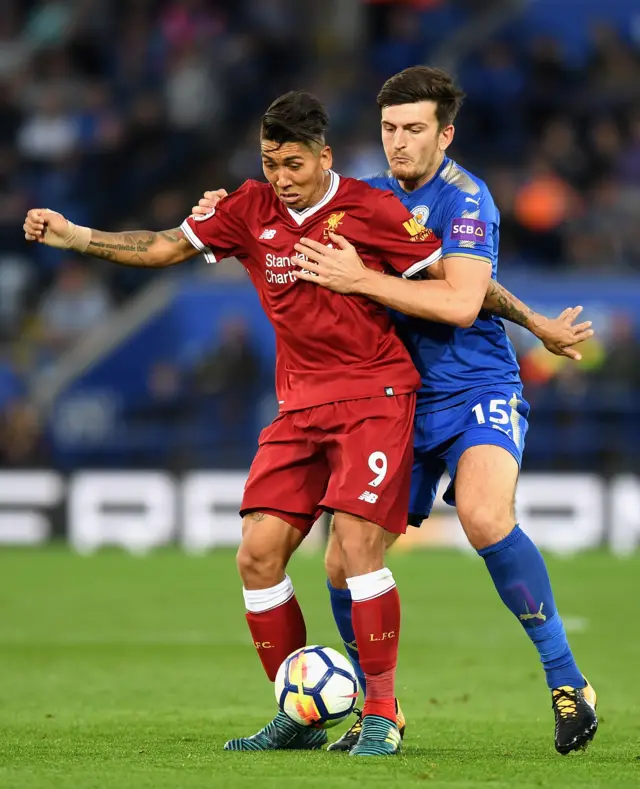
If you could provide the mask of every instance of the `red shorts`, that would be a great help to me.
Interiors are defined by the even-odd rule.
[[[282,413],[260,435],[258,451],[252,464],[245,488],[240,515],[261,509],[290,514],[287,521],[304,532],[308,532],[322,510],[347,512],[379,525],[389,532],[402,533],[406,532],[413,452],[414,393],[331,403],[303,410]]]

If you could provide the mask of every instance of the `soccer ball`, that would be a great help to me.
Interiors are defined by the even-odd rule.
[[[320,646],[308,646],[297,650],[287,657],[280,667],[275,680],[275,693],[280,709],[292,719],[300,724],[316,728],[329,728],[342,722],[354,709],[358,695],[358,682],[351,665],[347,658],[332,648]]]

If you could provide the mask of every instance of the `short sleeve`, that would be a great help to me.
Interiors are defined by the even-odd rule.
[[[490,194],[486,188],[474,195],[458,191],[451,201],[443,218],[443,256],[452,255],[477,258],[492,263],[496,253],[494,246],[498,227],[498,212]]]
[[[238,190],[223,198],[213,211],[203,216],[189,216],[182,224],[180,228],[193,246],[203,253],[208,263],[214,263],[222,259],[239,255],[243,252],[247,237],[247,232],[244,219],[247,215],[247,209],[253,182],[247,181]]]
[[[389,192],[379,192],[376,198],[370,230],[369,246],[376,250],[386,262],[405,277],[411,277],[434,263],[441,258],[441,243],[432,230],[421,225],[396,196]]]

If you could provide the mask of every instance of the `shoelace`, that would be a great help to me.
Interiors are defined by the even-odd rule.
[[[360,709],[354,707],[354,713],[358,716],[356,721],[350,728],[347,733],[347,735],[359,735],[362,729],[363,724],[362,713]]]
[[[577,701],[575,691],[571,692],[563,689],[558,689],[553,692],[554,705],[562,718],[566,718],[575,716],[577,712]]]

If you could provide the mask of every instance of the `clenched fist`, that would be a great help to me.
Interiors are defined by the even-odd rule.
[[[45,245],[61,249],[73,249],[80,252],[85,252],[91,240],[91,229],[77,225],[68,220],[60,213],[46,209],[30,209],[23,225],[26,241],[36,241]]]

